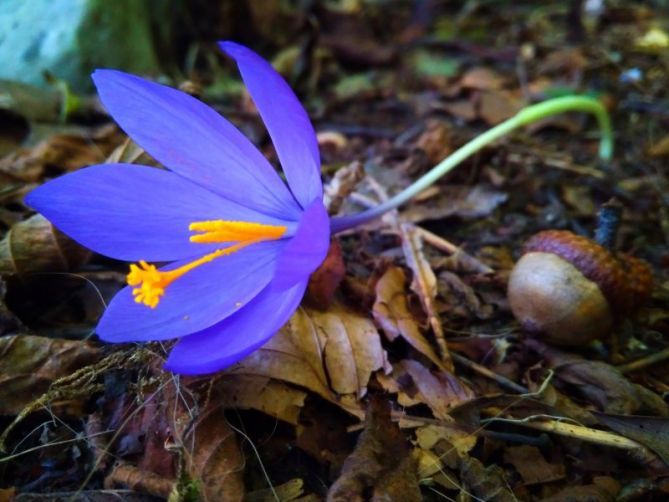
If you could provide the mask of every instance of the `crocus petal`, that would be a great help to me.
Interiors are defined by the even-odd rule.
[[[330,221],[324,206],[320,199],[316,199],[308,205],[300,221],[294,236],[290,239],[277,263],[273,285],[278,289],[290,287],[317,269],[326,257],[329,247]]]
[[[237,311],[253,299],[270,281],[275,262],[283,247],[281,241],[271,241],[252,245],[234,254],[217,258],[188,272],[167,287],[164,295],[155,309],[134,302],[131,286],[123,289],[114,297],[100,321],[96,331],[100,338],[109,342],[164,340],[184,336],[207,328]],[[174,269],[185,263],[173,263],[164,270]]]
[[[192,375],[213,373],[233,364],[263,345],[285,324],[299,305],[308,282],[304,280],[289,289],[279,292],[270,285],[245,307],[221,322],[203,331],[193,334],[181,339],[172,350],[166,363],[165,368],[177,373]]]
[[[223,198],[173,173],[149,167],[125,164],[110,164],[89,167],[58,178],[35,189],[26,198],[26,203],[41,213],[59,229],[83,245],[101,254],[124,260],[170,261],[207,253],[214,246],[192,243],[188,240],[192,233],[188,229],[190,222],[217,219],[252,221],[270,224],[286,224]]]
[[[275,216],[295,217],[299,209],[289,191],[270,164],[242,133],[214,110],[198,100],[180,91],[121,72],[112,70],[98,70],[92,75],[101,100],[106,108],[124,131],[158,161],[176,173],[219,194],[228,199]]]
[[[322,197],[322,184],[320,176],[320,160],[317,142],[313,127],[304,109],[284,79],[265,60],[249,49],[233,42],[220,42],[220,48],[237,62],[243,80],[267,128],[294,196],[304,208],[314,199]]]

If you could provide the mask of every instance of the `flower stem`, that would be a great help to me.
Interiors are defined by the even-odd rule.
[[[331,223],[331,232],[336,233],[346,230],[381,216],[385,213],[400,206],[433,184],[440,178],[449,172],[464,160],[500,138],[521,127],[560,113],[575,111],[590,113],[596,117],[601,133],[599,153],[600,158],[604,160],[610,160],[613,149],[612,129],[610,119],[604,106],[596,99],[584,96],[566,96],[549,100],[526,107],[512,117],[483,133],[464,145],[442,161],[411,185],[391,198],[375,207],[357,214],[332,218]]]

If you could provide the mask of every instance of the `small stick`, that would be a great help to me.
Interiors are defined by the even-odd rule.
[[[526,394],[530,391],[525,387],[503,376],[496,373],[484,366],[474,362],[463,356],[452,351],[450,353],[451,357],[456,363],[460,364],[485,377],[493,380],[502,387],[513,392],[516,392],[520,394]]]
[[[622,373],[628,373],[639,370],[663,361],[669,358],[669,346],[659,352],[654,353],[640,359],[616,366],[617,369]]]

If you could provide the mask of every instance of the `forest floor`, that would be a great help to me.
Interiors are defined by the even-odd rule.
[[[599,99],[611,113],[616,146],[611,161],[598,160],[599,131],[593,118],[581,113],[560,114],[519,130],[480,151],[398,211],[334,237],[328,260],[314,277],[302,306],[270,343],[225,371],[206,377],[179,377],[161,368],[172,343],[108,345],[95,338],[95,324],[114,293],[124,286],[127,264],[90,253],[56,231],[22,202],[25,195],[42,182],[89,165],[117,161],[156,164],[114,125],[94,97],[82,99],[79,111],[63,122],[44,120],[39,108],[51,106],[47,98],[15,102],[0,129],[0,424],[5,457],[0,458],[0,501],[106,500],[272,500],[643,501],[669,499],[669,186],[666,167],[669,148],[669,18],[656,2],[554,2],[538,8],[535,2],[468,2],[457,9],[444,2],[416,1],[389,6],[382,2],[338,2],[335,6],[285,7],[274,24],[256,12],[247,20],[257,38],[243,41],[273,61],[302,99],[317,132],[328,208],[332,214],[356,213],[399,192],[463,144],[532,103],[563,95],[585,94]],[[527,239],[541,230],[558,229],[592,236],[600,207],[614,198],[624,208],[614,248],[647,261],[654,279],[651,297],[630,316],[617,316],[611,331],[592,343],[562,348],[524,331],[511,313],[506,291],[509,275]],[[210,43],[200,45],[200,57],[172,84],[199,96],[233,122],[275,162],[270,142],[233,66]]]

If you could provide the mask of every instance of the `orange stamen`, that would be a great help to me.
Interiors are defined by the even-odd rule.
[[[217,250],[176,269],[165,271],[159,271],[155,266],[142,260],[137,264],[132,264],[126,282],[131,286],[137,286],[132,292],[135,298],[135,302],[144,304],[151,308],[156,308],[167,287],[174,281],[196,267],[209,262],[219,257],[232,254],[248,246],[262,241],[279,239],[285,234],[287,227],[248,222],[218,220],[194,222],[189,225],[190,231],[204,232],[190,237],[190,242],[201,243],[220,243],[237,242],[234,245]]]

